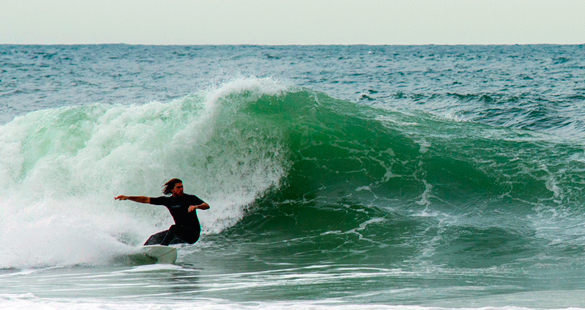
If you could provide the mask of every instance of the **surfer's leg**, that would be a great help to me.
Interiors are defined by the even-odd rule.
[[[198,229],[193,229],[188,227],[176,225],[172,228],[173,233],[180,242],[171,242],[174,243],[187,243],[192,244],[196,242],[199,238],[200,234],[200,230]]]
[[[160,244],[163,245],[175,244],[186,243],[192,244],[196,242],[199,238],[200,230],[191,229],[184,226],[176,225],[172,225],[169,229],[167,234],[161,242]]]
[[[177,226],[176,225],[172,225],[167,232],[167,233],[161,241],[160,244],[165,246],[170,244],[173,243],[182,243],[180,242],[176,242],[177,236],[176,232],[177,228]]]
[[[169,231],[167,230],[151,235],[148,240],[143,244],[145,245],[156,245],[161,244],[167,235]]]

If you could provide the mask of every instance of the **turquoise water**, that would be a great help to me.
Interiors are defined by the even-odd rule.
[[[585,245],[583,120],[585,91],[583,46],[316,46],[257,47],[253,46],[3,46],[0,50],[3,65],[0,81],[0,306],[8,308],[125,308],[148,307],[153,309],[224,308],[372,308],[584,308]],[[166,209],[113,200],[118,194],[158,196],[163,183],[174,176],[183,179],[186,192],[196,194],[211,205],[211,210],[199,212],[204,234],[198,244],[180,246],[177,265],[142,265],[128,259],[149,235],[172,224]]]

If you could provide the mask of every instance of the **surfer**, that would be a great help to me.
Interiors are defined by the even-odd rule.
[[[199,239],[201,227],[196,212],[197,209],[206,210],[211,207],[195,195],[191,195],[183,193],[183,185],[181,180],[174,178],[165,183],[163,188],[163,192],[166,196],[154,198],[143,196],[130,196],[120,195],[114,198],[117,200],[129,200],[141,203],[157,205],[164,205],[170,212],[175,222],[169,229],[152,235],[143,245],[153,245],[158,244],[165,245],[181,243],[186,243],[193,244]]]

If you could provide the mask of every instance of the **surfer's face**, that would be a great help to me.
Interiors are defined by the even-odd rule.
[[[171,190],[172,196],[182,196],[183,194],[183,187],[182,183],[176,183],[174,188]]]

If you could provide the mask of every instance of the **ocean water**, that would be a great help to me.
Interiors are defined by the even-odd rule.
[[[585,49],[583,45],[471,46],[131,46],[125,45],[47,46],[0,45],[0,309],[462,309],[585,309]],[[176,265],[146,265],[129,259],[150,234],[167,228],[172,222],[165,208],[112,199],[119,194],[159,196],[162,183],[173,177],[182,178],[186,192],[196,194],[210,204],[212,209],[198,212],[204,230],[198,243],[180,246]]]

